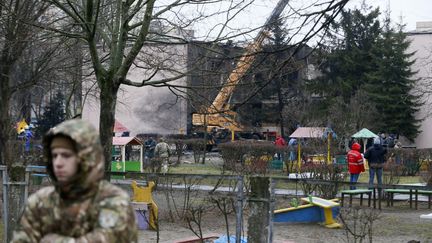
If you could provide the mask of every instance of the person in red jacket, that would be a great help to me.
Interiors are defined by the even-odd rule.
[[[363,157],[361,153],[360,154],[361,145],[358,143],[353,143],[352,145],[352,149],[348,152],[347,157],[348,165],[350,176],[350,182],[355,184],[358,180],[360,173],[365,171],[364,166]],[[356,187],[354,186],[350,186],[351,191],[356,189]]]
[[[275,141],[274,143],[277,149],[278,149],[277,154],[277,158],[278,160],[282,160],[283,158],[282,156],[283,150],[287,145],[286,141],[285,140],[282,136],[277,136]]]

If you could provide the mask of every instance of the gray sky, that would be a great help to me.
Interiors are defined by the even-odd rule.
[[[379,7],[382,12],[390,6],[391,13],[391,17],[394,22],[399,22],[401,15],[403,21],[406,25],[406,31],[415,30],[415,26],[416,22],[427,21],[432,21],[432,1],[430,0],[373,0],[366,0],[367,4],[372,6]],[[363,0],[353,0],[347,5],[350,7],[359,6]]]
[[[383,13],[390,5],[391,13],[391,17],[394,22],[399,23],[401,15],[403,20],[406,25],[406,31],[414,30],[417,21],[432,21],[432,0],[364,0],[370,6],[379,7]],[[250,29],[259,28],[270,14],[276,4],[280,0],[255,0],[252,4],[248,6],[230,22],[230,33],[236,33],[236,29]],[[205,36],[209,35],[209,26],[217,26],[217,23],[223,23],[228,16],[224,14],[212,19],[207,19],[202,23],[191,26],[195,31],[197,39],[206,40]],[[318,0],[290,0],[289,3],[295,9],[302,9],[304,13],[310,11],[317,10],[309,6]],[[226,7],[226,5],[218,3],[219,4],[209,5],[206,11],[213,11],[217,12]],[[359,6],[363,0],[351,0],[346,7],[352,8]],[[288,20],[288,27],[295,28],[295,24],[300,22],[293,18]],[[251,35],[238,37],[237,40],[249,40],[255,35],[252,32]],[[218,28],[212,28],[210,31],[210,36],[215,36],[217,32]],[[289,11],[287,6],[282,14],[287,15],[293,14],[293,11]],[[198,11],[193,8],[192,12]],[[232,16],[233,12],[228,15]],[[319,1],[322,3],[327,1]],[[248,0],[244,2],[253,1]]]

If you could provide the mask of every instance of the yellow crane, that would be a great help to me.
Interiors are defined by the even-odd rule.
[[[244,53],[229,76],[226,82],[217,95],[211,105],[201,113],[194,113],[192,116],[192,125],[197,126],[207,126],[207,131],[211,132],[214,128],[219,129],[229,129],[232,134],[232,141],[234,138],[234,132],[244,131],[244,127],[236,120],[237,114],[236,112],[231,110],[228,101],[232,95],[235,88],[241,79],[251,67],[256,58],[256,54],[262,50],[262,44],[268,35],[268,31],[272,23],[273,23],[278,19],[289,0],[280,0],[266,21],[263,27],[257,35],[252,43],[247,46]]]

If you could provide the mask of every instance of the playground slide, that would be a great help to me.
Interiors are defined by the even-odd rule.
[[[335,223],[334,219],[338,216],[340,208],[338,204],[332,206],[327,208],[320,204],[315,204],[313,202],[301,206],[281,209],[274,211],[274,222],[295,223],[314,223],[312,222],[324,223],[326,227],[331,228],[336,228],[341,226],[339,224]],[[327,209],[331,211],[330,215],[326,213]],[[329,202],[334,202],[329,200],[325,200]]]

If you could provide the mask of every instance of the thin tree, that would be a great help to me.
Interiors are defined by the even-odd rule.
[[[33,159],[21,151],[14,127],[16,121],[25,118],[29,123],[30,104],[31,100],[29,96],[30,92],[36,84],[41,84],[50,80],[45,78],[53,74],[53,70],[62,67],[53,61],[58,56],[60,47],[64,42],[54,36],[50,35],[38,28],[34,28],[34,25],[40,25],[48,22],[47,13],[50,5],[45,2],[37,0],[22,1],[13,0],[9,1],[0,1],[0,47],[1,51],[0,58],[0,163],[6,166],[8,173],[8,179],[13,182],[24,182],[24,166]],[[12,183],[4,193],[7,197],[8,205],[7,211],[8,215],[8,227],[5,233],[7,239],[10,239],[11,235],[17,224],[24,202],[24,187],[16,183]]]

